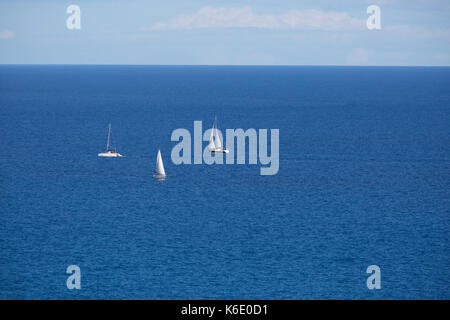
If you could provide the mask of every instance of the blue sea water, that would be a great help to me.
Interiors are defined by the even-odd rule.
[[[7,299],[436,299],[450,299],[450,68],[366,67],[233,67],[155,66],[0,66],[0,299]],[[280,132],[280,171],[274,176],[260,176],[260,165],[174,165],[170,159],[172,130],[183,127],[193,132],[193,120],[202,120],[205,128],[211,125],[214,115],[218,116],[220,128],[278,128]],[[125,157],[118,159],[97,158],[97,153],[104,150],[109,122],[113,125],[113,143]],[[81,268],[81,290],[68,290],[66,268],[73,263]],[[374,264],[381,268],[381,290],[368,290],[366,268]],[[163,181],[152,179],[158,147],[162,153],[168,178]]]

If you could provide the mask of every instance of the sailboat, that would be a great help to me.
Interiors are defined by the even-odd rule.
[[[160,150],[158,148],[158,151],[156,163],[156,172],[153,176],[156,178],[160,179],[164,179],[166,176],[164,168],[162,159]]]
[[[110,144],[111,138],[111,124],[109,124],[108,135],[107,139],[107,143],[105,152],[102,152],[98,154],[98,157],[122,157],[122,155],[121,154],[117,152],[115,148],[111,148]]]
[[[212,129],[211,130],[211,134],[210,138],[209,149],[211,153],[227,153],[230,151],[225,148],[223,148],[218,131],[217,122],[217,118],[215,117]]]

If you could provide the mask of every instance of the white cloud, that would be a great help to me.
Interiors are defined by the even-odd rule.
[[[9,39],[14,37],[14,33],[10,30],[6,30],[1,32],[0,33],[0,39]]]
[[[296,29],[319,30],[337,30],[364,29],[366,20],[353,18],[346,13],[329,11],[329,12],[312,9],[310,10],[292,10],[280,15],[260,14],[254,13],[251,7],[247,6],[238,8],[216,8],[207,6],[199,9],[196,13],[185,15],[180,15],[168,21],[158,22],[149,28],[141,28],[145,30],[188,29],[211,28],[253,28],[276,29]]]

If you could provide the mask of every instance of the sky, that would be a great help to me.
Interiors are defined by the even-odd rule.
[[[243,1],[229,0],[157,0],[0,0],[0,64],[130,64],[163,65],[371,65],[450,66],[450,0],[259,0]],[[66,11],[70,5],[78,5],[81,11],[81,30],[69,30],[65,23],[70,15]],[[366,10],[372,4],[380,7],[381,29],[369,30],[365,21],[370,17]]]

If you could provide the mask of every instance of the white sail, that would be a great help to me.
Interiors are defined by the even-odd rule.
[[[209,147],[210,150],[215,150],[216,148],[216,146],[214,142],[214,126],[211,130],[210,142]]]
[[[209,147],[210,150],[218,150],[222,149],[222,144],[218,133],[217,122],[217,118],[215,117],[212,129],[211,130],[210,142]]]
[[[158,150],[156,165],[156,173],[159,175],[164,176],[166,175],[165,172],[162,159],[160,150]]]
[[[210,142],[209,146],[209,150],[214,153],[229,153],[228,149],[223,148],[219,133],[219,132],[217,124],[217,118],[215,117],[212,129],[211,130]]]
[[[217,127],[214,130],[213,128],[215,135],[215,145],[217,149],[222,149],[222,145],[219,134]]]

